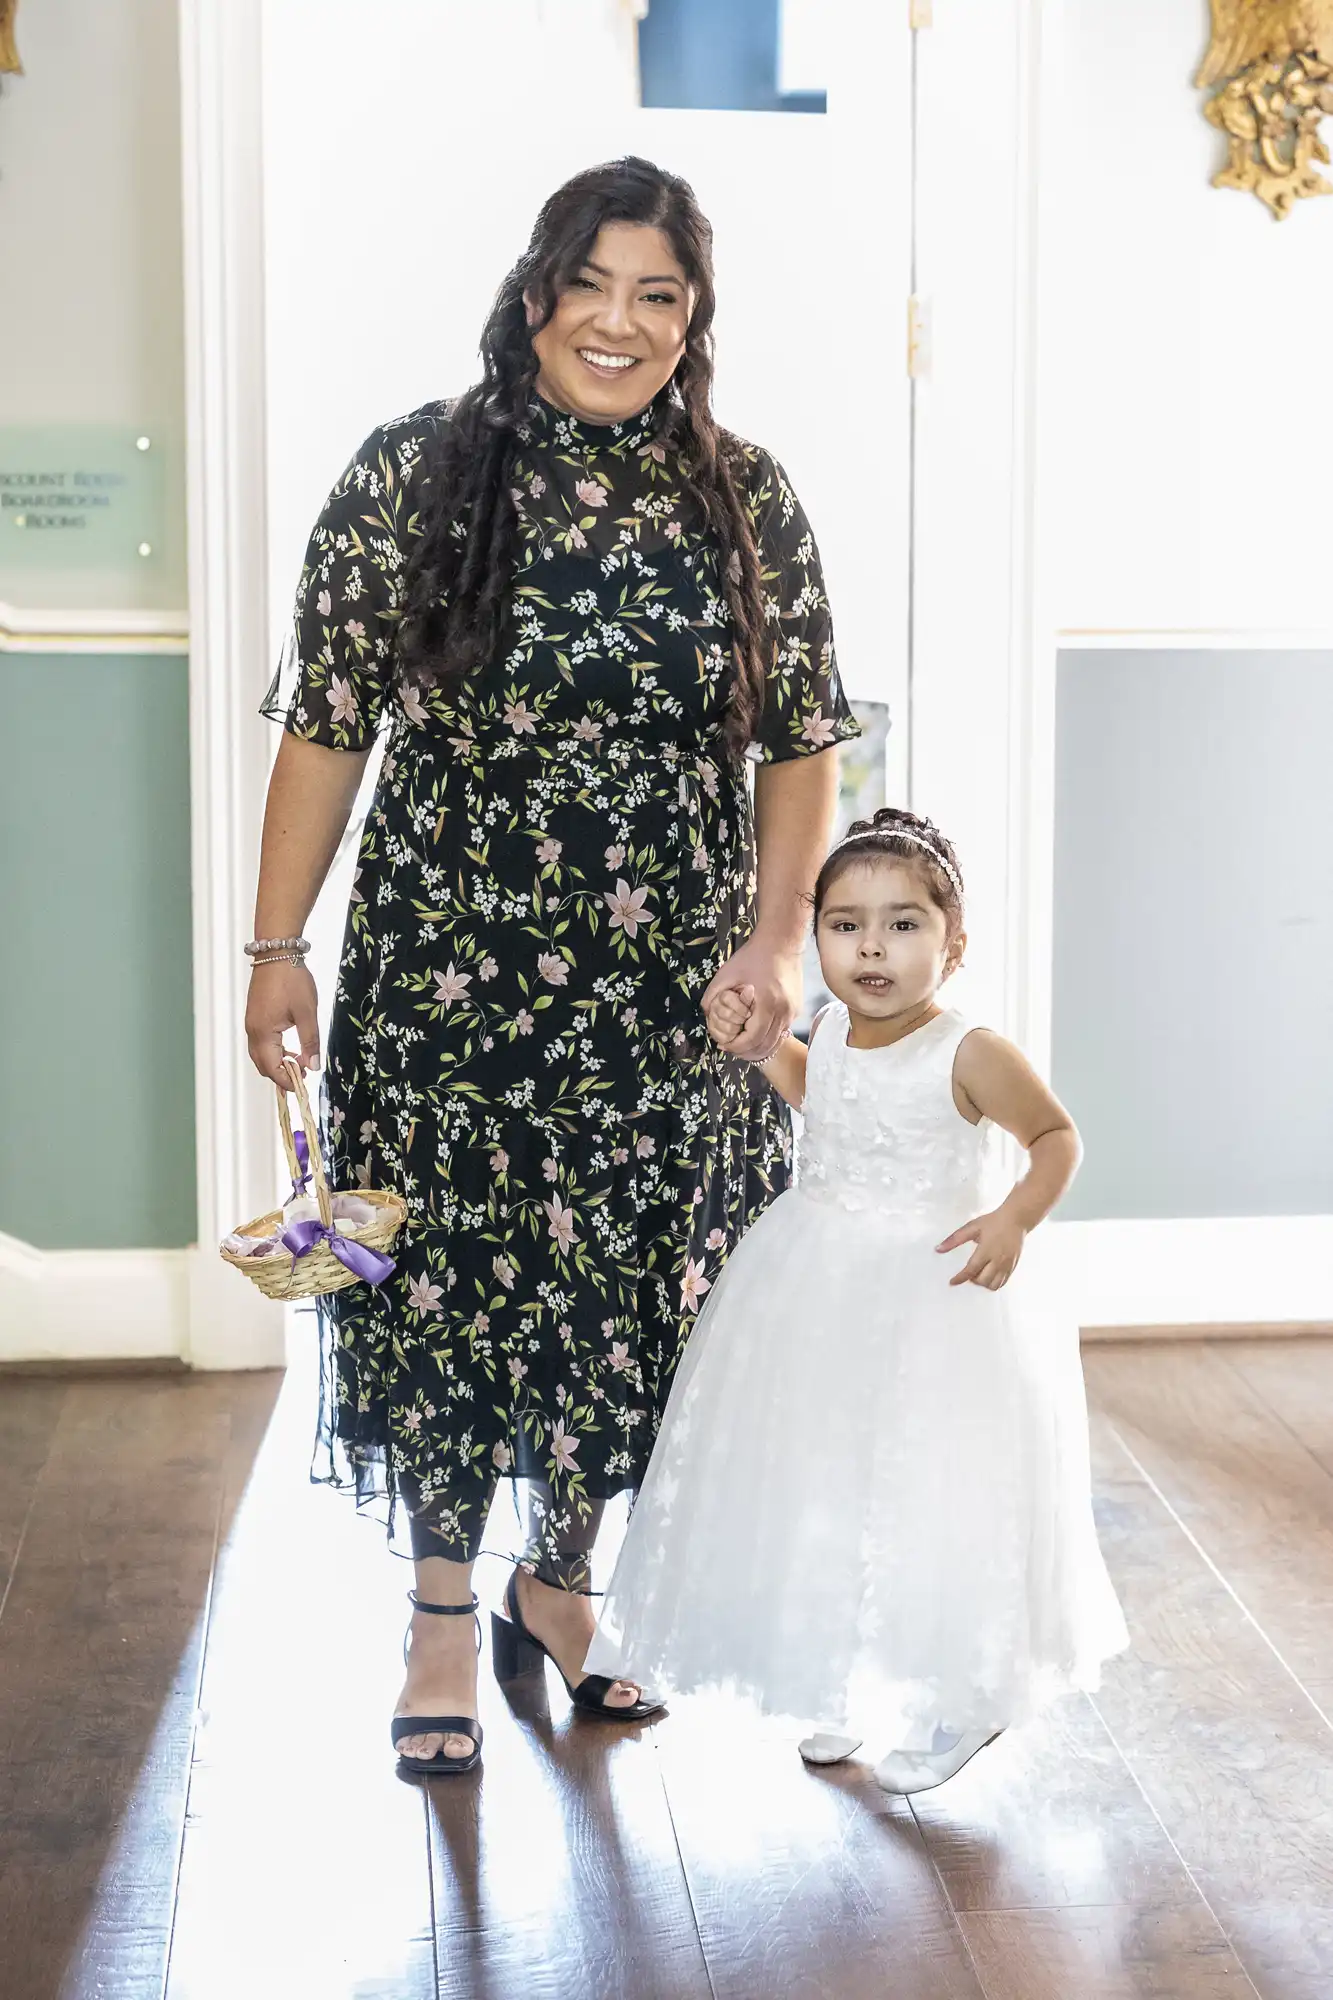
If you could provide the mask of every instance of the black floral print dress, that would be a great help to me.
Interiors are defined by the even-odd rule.
[[[476,1552],[498,1474],[544,1480],[569,1508],[638,1484],[693,1317],[732,1247],[786,1181],[792,1143],[786,1109],[758,1071],[720,1056],[705,1034],[699,996],[751,927],[756,873],[745,763],[727,755],[719,738],[730,676],[728,621],[715,546],[681,482],[665,397],[631,423],[598,429],[535,402],[514,477],[522,538],[502,656],[464,687],[401,698],[392,691],[395,615],[404,560],[428,496],[422,445],[449,416],[439,403],[373,432],[338,482],[313,532],[298,595],[289,731],[319,745],[360,751],[382,725],[389,735],[354,883],[327,1052],[323,1113],[334,1186],[397,1188],[411,1205],[395,1274],[380,1291],[359,1284],[324,1301],[325,1394],[317,1477],[401,1497],[456,1560]],[[813,754],[858,733],[835,671],[828,606],[810,528],[779,466],[762,450],[735,444],[760,553],[776,648],[755,755],[769,761]]]

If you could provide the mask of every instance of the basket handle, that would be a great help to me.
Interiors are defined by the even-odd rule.
[[[290,1088],[296,1095],[307,1145],[310,1171],[313,1181],[320,1222],[326,1230],[332,1227],[331,1200],[320,1149],[317,1129],[307,1093],[303,1067],[295,1056],[287,1056],[283,1064],[291,1079]],[[285,1152],[294,1184],[300,1180],[300,1165],[296,1153],[286,1088],[279,1084],[277,1090],[279,1123]]]

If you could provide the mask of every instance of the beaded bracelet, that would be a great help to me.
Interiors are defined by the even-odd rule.
[[[277,939],[253,939],[244,946],[244,953],[253,959],[268,953],[296,952],[303,956],[309,953],[311,947],[309,941],[302,936]]]
[[[305,965],[305,954],[296,952],[286,952],[251,958],[252,969],[259,967],[281,963],[288,963],[299,967]]]

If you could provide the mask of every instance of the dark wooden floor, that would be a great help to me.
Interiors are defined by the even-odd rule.
[[[865,1767],[809,1774],[786,1741],[702,1704],[683,1704],[658,1727],[624,1732],[570,1719],[562,1692],[529,1685],[511,1702],[487,1682],[485,1774],[421,1790],[396,1779],[386,1745],[407,1574],[342,1500],[306,1486],[310,1385],[294,1375],[69,1382],[0,1378],[0,1992],[6,2000],[499,2000],[1124,2000],[1333,1999],[1333,1342],[1097,1348],[1088,1353],[1100,1526],[1136,1641],[1101,1693],[996,1746],[949,1787],[910,1808],[882,1797]]]

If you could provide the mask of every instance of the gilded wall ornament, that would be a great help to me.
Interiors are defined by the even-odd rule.
[[[1204,114],[1228,139],[1228,164],[1214,176],[1214,186],[1255,193],[1278,219],[1285,219],[1299,198],[1333,193],[1333,186],[1317,169],[1316,163],[1330,163],[1330,151],[1319,130],[1322,116],[1333,111],[1333,0],[1211,0],[1213,39],[1195,83],[1213,92]]]
[[[0,73],[23,74],[22,65],[16,44],[14,24],[19,0],[0,0]]]

